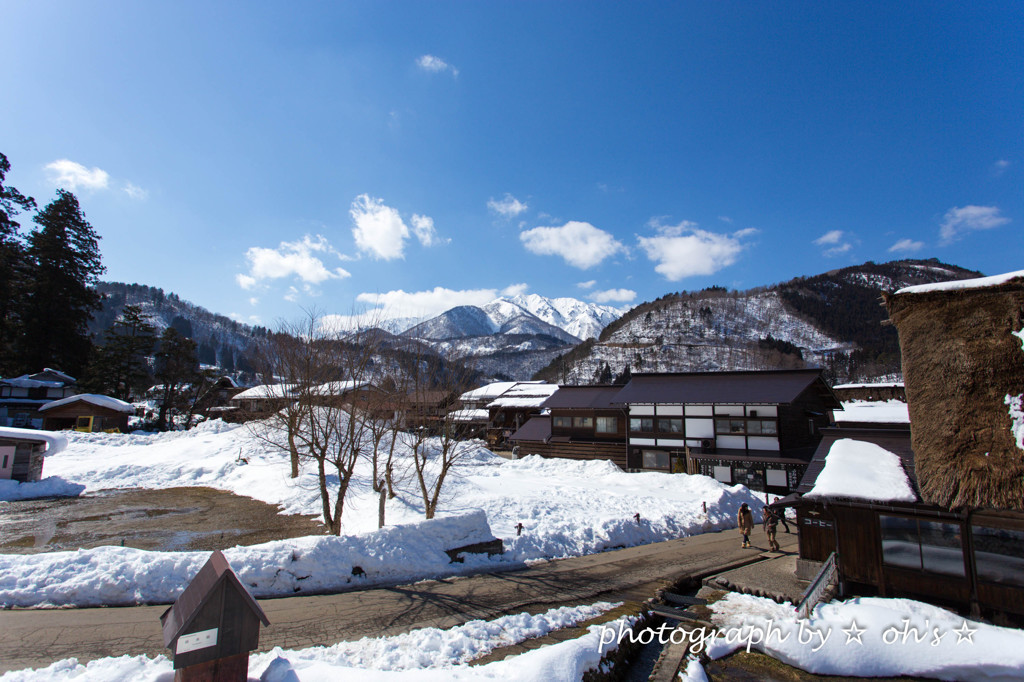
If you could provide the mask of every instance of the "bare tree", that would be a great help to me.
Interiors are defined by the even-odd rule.
[[[466,455],[478,447],[469,439],[470,425],[458,419],[453,411],[439,417],[434,428],[417,428],[409,436],[416,482],[424,505],[424,512],[427,519],[433,518],[437,510],[445,483],[452,472]],[[469,384],[471,372],[459,362],[440,359],[419,363],[411,378],[414,392],[421,393],[431,390],[460,395],[470,388]]]

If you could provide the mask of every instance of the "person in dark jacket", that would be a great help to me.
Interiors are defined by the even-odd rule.
[[[777,528],[779,520],[778,516],[771,508],[766,506],[763,511],[763,524],[769,543],[770,551],[780,551],[780,546],[776,538]]]
[[[786,533],[791,533],[790,528],[788,525],[786,518],[786,513],[785,508],[779,508],[778,514],[778,521],[782,524],[784,528]],[[780,499],[777,495],[774,499],[773,504],[779,502]]]

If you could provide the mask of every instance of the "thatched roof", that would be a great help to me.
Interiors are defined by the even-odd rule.
[[[917,477],[924,501],[949,508],[990,508],[1024,510],[1024,451],[1018,446],[1013,431],[1015,421],[1006,401],[1024,393],[1024,352],[1019,334],[1024,327],[1024,273],[1013,273],[1009,276],[962,282],[956,287],[913,287],[885,297],[889,315],[899,333]]]

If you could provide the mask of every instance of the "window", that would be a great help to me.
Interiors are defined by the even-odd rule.
[[[617,433],[617,417],[596,417],[596,433]]]
[[[586,428],[588,429],[593,428],[593,418],[589,417],[573,417],[572,419],[574,428]]]
[[[0,469],[7,469],[8,467],[9,455],[3,455],[2,465],[0,465]]]
[[[630,431],[635,432],[647,432],[649,433],[654,431],[654,421],[653,417],[644,417],[642,418],[630,418]]]
[[[719,418],[715,420],[716,429],[716,433],[720,435],[753,435],[757,436],[766,435],[776,435],[777,431],[777,422],[773,419],[767,419],[763,420],[753,419],[732,418],[728,419]]]
[[[965,576],[961,535],[959,524],[930,521],[879,514],[884,564],[950,575]]]
[[[658,431],[664,433],[682,433],[683,429],[682,418],[658,418],[657,423]]]
[[[972,525],[975,567],[978,579],[1003,584],[1024,586],[1024,530],[1001,529]]]
[[[643,468],[648,469],[659,469],[668,470],[670,466],[670,460],[669,453],[655,450],[644,450],[642,453]]]
[[[554,416],[552,422],[553,427],[558,428],[571,428],[571,418],[564,416]]]

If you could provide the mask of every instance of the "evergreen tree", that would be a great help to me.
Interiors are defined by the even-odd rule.
[[[100,274],[104,272],[98,245],[99,237],[85,217],[74,194],[58,188],[56,198],[33,218],[39,227],[29,235],[26,259],[30,274],[23,299],[23,308],[20,358],[25,371],[36,371],[48,366],[76,375],[83,369],[90,354],[92,343],[86,326],[94,311],[100,309],[101,297],[95,289]]]
[[[129,400],[132,394],[140,394],[151,382],[147,356],[152,353],[155,342],[155,328],[149,321],[149,316],[142,313],[141,306],[125,305],[120,314],[106,334],[104,346],[96,348],[86,373],[85,385],[90,391],[111,395],[123,400]]]
[[[18,334],[19,321],[16,304],[25,285],[24,270],[25,248],[18,231],[21,225],[13,219],[19,212],[36,209],[34,198],[24,196],[15,188],[3,185],[11,164],[4,154],[0,152],[0,376],[6,376],[21,368],[15,359],[14,342]]]
[[[174,327],[168,327],[161,336],[159,349],[156,355],[156,378],[162,385],[161,398],[158,416],[157,429],[166,430],[168,414],[180,410],[184,405],[188,386],[199,378],[199,370],[195,342],[183,336]]]

